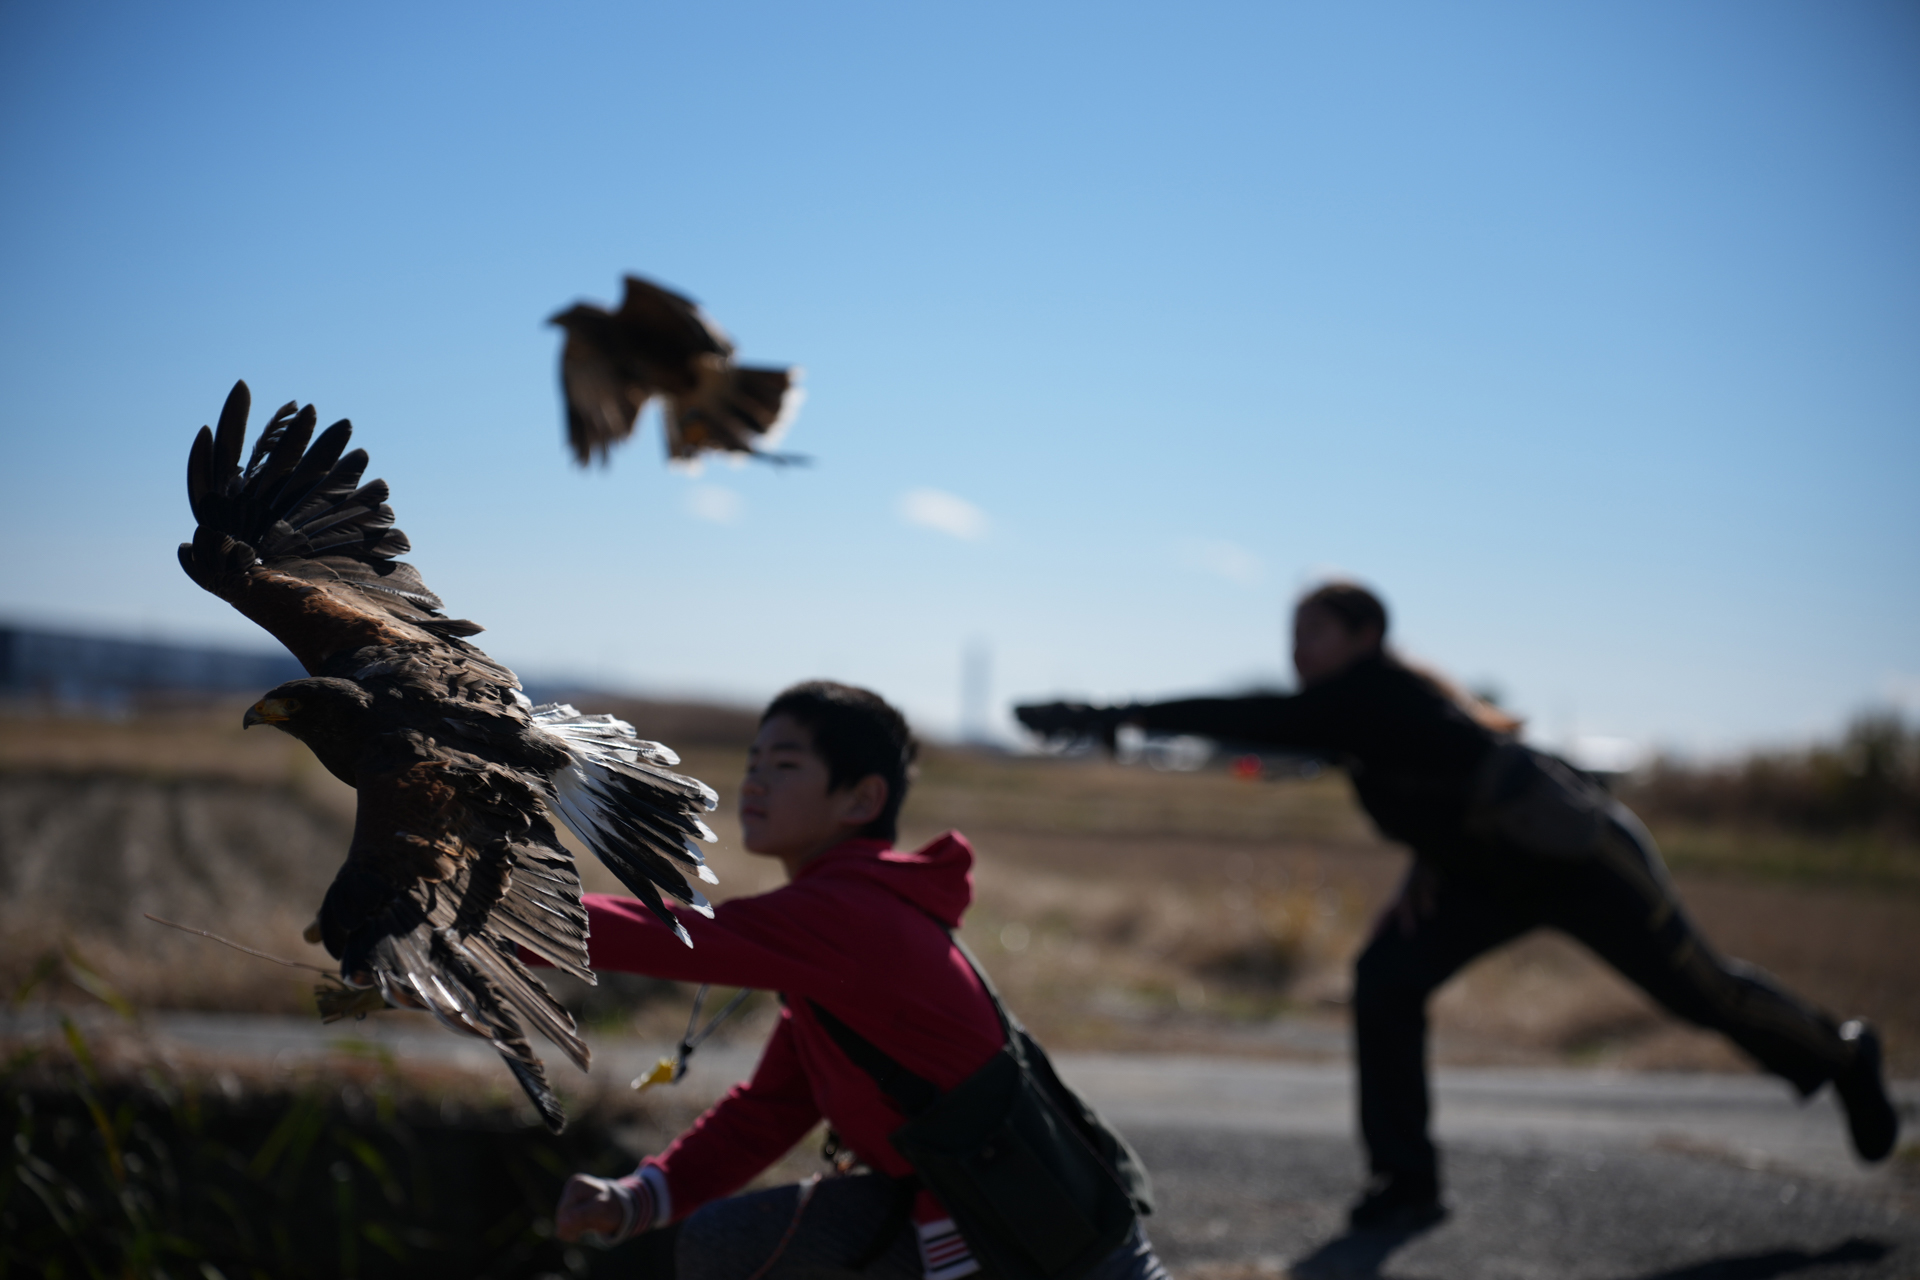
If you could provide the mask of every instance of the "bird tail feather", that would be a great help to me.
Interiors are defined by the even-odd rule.
[[[459,938],[446,926],[434,927],[436,918],[450,918],[450,910],[436,903],[428,907],[427,918],[407,932],[390,935],[375,942],[367,958],[375,981],[387,1005],[426,1010],[451,1031],[487,1040],[506,1063],[549,1129],[557,1133],[565,1127],[565,1113],[525,1035],[522,1014],[585,1072],[591,1057],[570,1016],[515,957],[481,937]]]
[[[805,397],[799,367],[776,368],[716,363],[703,371],[698,386],[688,394],[671,398],[664,409],[669,458],[688,461],[707,451],[759,456],[771,461],[797,461],[792,457],[765,452],[776,447],[798,412]]]

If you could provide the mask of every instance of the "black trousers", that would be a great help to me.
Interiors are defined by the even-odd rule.
[[[874,1246],[894,1206],[895,1184],[890,1178],[869,1173],[821,1179],[810,1187],[794,1184],[744,1193],[700,1207],[680,1223],[672,1270],[664,1272],[668,1280],[898,1280],[922,1280],[925,1273],[917,1232],[909,1222],[900,1222],[890,1246],[858,1273],[848,1265]],[[1079,1280],[1170,1280],[1138,1221],[1127,1239]],[[663,1272],[634,1269],[631,1274],[659,1279]]]
[[[1686,916],[1650,836],[1631,813],[1619,806],[1600,852],[1577,860],[1515,853],[1498,889],[1416,862],[1397,902],[1385,913],[1356,965],[1354,1007],[1361,1132],[1374,1173],[1438,1175],[1437,1155],[1428,1131],[1430,1106],[1426,1064],[1427,1002],[1433,991],[1474,958],[1539,926],[1555,927],[1577,939],[1678,1017],[1724,1034],[1767,1070],[1789,1081],[1804,1095],[1820,1087],[1850,1060],[1834,1018],[1795,997],[1757,967],[1718,956]]]

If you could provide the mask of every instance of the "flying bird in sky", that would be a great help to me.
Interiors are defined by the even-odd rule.
[[[623,304],[614,312],[581,302],[549,319],[567,332],[560,365],[569,443],[582,467],[597,454],[603,462],[613,447],[631,435],[642,407],[654,396],[661,396],[668,458],[690,461],[707,452],[751,456],[774,462],[798,462],[798,457],[770,453],[803,400],[798,368],[753,367],[734,364],[732,340],[692,300],[635,276],[626,276]]]
[[[247,711],[244,725],[269,724],[305,742],[329,772],[358,791],[356,822],[347,855],[307,935],[339,960],[349,1011],[384,1005],[425,1009],[450,1028],[490,1040],[555,1131],[565,1118],[524,1032],[531,1024],[585,1070],[589,1053],[571,1017],[519,960],[519,947],[591,983],[579,875],[549,816],[556,813],[658,917],[687,940],[661,892],[703,911],[710,909],[684,873],[715,882],[693,840],[715,839],[698,815],[716,807],[715,793],[702,782],[670,771],[678,757],[611,716],[587,716],[566,705],[532,706],[513,673],[467,641],[482,628],[447,616],[414,567],[398,560],[410,543],[394,525],[385,481],[361,482],[368,455],[347,449],[352,427],[343,419],[315,437],[316,412],[288,403],[273,414],[242,469],[250,390],[237,382],[213,431],[203,427],[190,450],[187,491],[199,527],[178,553],[188,576],[276,636],[310,673],[270,691]]]

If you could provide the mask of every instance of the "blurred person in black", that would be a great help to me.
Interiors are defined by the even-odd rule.
[[[1114,707],[1052,702],[1018,707],[1021,723],[1044,736],[1099,737],[1110,744],[1119,725],[1321,753],[1346,767],[1361,804],[1385,835],[1412,847],[1413,866],[1356,963],[1353,1001],[1360,1121],[1372,1178],[1349,1214],[1354,1229],[1417,1230],[1443,1217],[1437,1152],[1430,1138],[1426,1061],[1427,1001],[1433,992],[1471,960],[1542,925],[1574,936],[1678,1017],[1719,1032],[1806,1097],[1832,1081],[1846,1109],[1854,1147],[1869,1162],[1886,1158],[1897,1139],[1898,1119],[1884,1087],[1878,1034],[1864,1020],[1840,1021],[1788,992],[1761,969],[1718,955],[1684,912],[1651,837],[1633,814],[1573,767],[1517,742],[1518,722],[1395,654],[1385,643],[1389,621],[1381,600],[1361,586],[1335,582],[1307,594],[1294,610],[1293,657],[1301,688],[1298,694],[1195,699]]]

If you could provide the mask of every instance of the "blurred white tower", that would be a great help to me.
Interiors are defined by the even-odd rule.
[[[991,741],[990,715],[992,650],[989,642],[983,638],[975,638],[966,645],[962,657],[960,722],[960,738],[965,742],[978,744]]]

